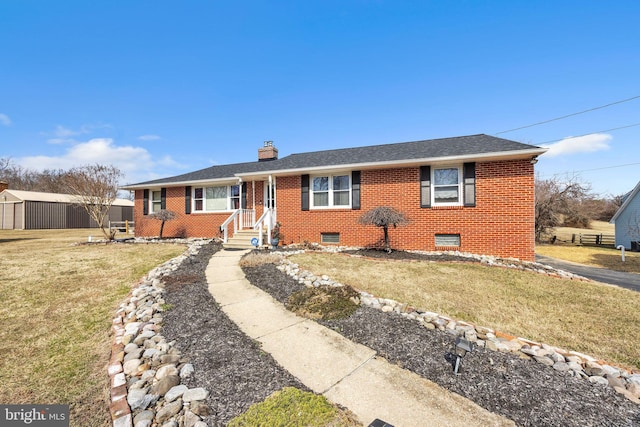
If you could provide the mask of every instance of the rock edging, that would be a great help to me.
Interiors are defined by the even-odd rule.
[[[162,277],[174,271],[189,257],[198,253],[200,247],[211,241],[203,239],[183,239],[175,242],[188,244],[187,250],[181,255],[168,261],[152,270],[138,284],[127,299],[120,305],[112,322],[113,341],[108,369],[111,399],[109,409],[114,427],[148,427],[152,425],[167,427],[207,427],[200,417],[207,415],[209,410],[204,401],[210,392],[202,388],[190,389],[180,381],[193,375],[195,369],[180,353],[173,342],[168,342],[160,333],[164,312],[167,308],[163,296],[165,291]]]
[[[361,304],[386,312],[394,312],[402,316],[418,322],[428,329],[438,329],[473,342],[478,346],[494,351],[513,353],[524,359],[529,359],[548,366],[552,366],[555,370],[596,383],[610,386],[636,404],[640,404],[640,374],[630,372],[579,352],[571,351],[500,332],[487,327],[479,326],[436,313],[413,307],[408,304],[385,298],[379,298],[366,292],[358,290]],[[451,252],[416,252],[427,254],[453,254],[460,256],[473,257],[489,265],[526,270],[548,275],[579,280],[590,280],[537,263],[526,263],[515,260],[504,260],[497,258]],[[319,277],[308,271],[299,269],[299,266],[285,257],[276,268],[308,287],[329,286],[345,286],[332,280],[326,274]],[[304,250],[284,252],[287,256],[305,252]],[[333,247],[329,252],[341,252]]]

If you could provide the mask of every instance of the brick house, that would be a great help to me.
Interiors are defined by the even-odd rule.
[[[357,223],[363,212],[378,206],[391,206],[404,213],[411,222],[391,231],[392,248],[420,250],[452,250],[534,260],[534,163],[547,149],[481,134],[468,136],[293,154],[279,159],[277,149],[268,141],[258,152],[258,161],[216,166],[177,176],[129,185],[122,188],[135,191],[135,213],[136,235],[156,236],[160,225],[148,215],[163,208],[177,212],[177,219],[166,223],[164,236],[176,235],[192,237],[229,237],[242,233],[242,229],[270,229],[276,220],[281,224],[282,244],[312,242],[357,246],[377,245],[382,236],[381,229]]]

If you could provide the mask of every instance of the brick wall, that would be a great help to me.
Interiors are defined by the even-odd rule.
[[[449,249],[530,260],[534,260],[534,180],[533,165],[527,160],[476,163],[476,207],[442,207],[420,208],[419,168],[401,168],[361,172],[361,210],[339,209],[301,211],[301,176],[277,177],[277,201],[278,219],[282,224],[283,243],[320,242],[321,233],[340,233],[340,244],[359,246],[375,245],[382,237],[382,230],[374,226],[361,226],[357,220],[365,211],[378,206],[391,206],[405,213],[410,223],[389,231],[392,247],[400,249],[428,250]],[[230,214],[184,214],[184,187],[167,188],[167,208],[179,214],[177,219],[166,223],[163,236],[214,237],[219,235],[219,226]],[[136,192],[135,210],[136,234],[142,236],[158,235],[160,223],[142,215],[142,190]],[[435,247],[435,234],[460,234],[459,248]],[[256,182],[256,218],[262,214],[263,184]],[[252,208],[252,183],[247,183],[247,207]]]
[[[358,218],[366,211],[378,206],[391,206],[404,213],[411,223],[389,231],[392,248],[427,250],[448,249],[529,260],[534,260],[534,182],[533,165],[527,160],[484,163],[476,163],[476,207],[442,207],[420,208],[419,168],[411,168],[365,171],[361,172],[361,211],[340,209],[302,211],[300,191],[301,177],[278,178],[278,220],[282,222],[282,231],[285,243],[309,241],[319,243],[322,233],[340,233],[340,244],[360,246],[375,245],[383,236],[382,230],[374,226],[365,226],[358,224]],[[460,248],[435,247],[435,234],[460,234]]]

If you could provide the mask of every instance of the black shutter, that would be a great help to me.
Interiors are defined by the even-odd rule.
[[[463,167],[464,201],[464,206],[472,207],[476,205],[476,200],[475,169],[475,161],[470,163],[464,163]]]
[[[241,186],[241,199],[240,201],[242,210],[247,208],[247,183],[245,182],[243,182]]]
[[[191,186],[186,186],[185,189],[185,214],[190,214],[191,212]]]
[[[430,181],[431,177],[430,170],[430,166],[420,166],[420,188],[421,206],[422,208],[431,207],[431,183]]]
[[[301,210],[304,211],[308,211],[309,209],[309,176],[310,175],[306,174],[305,175],[301,175]]]
[[[361,171],[352,171],[352,210],[358,210],[361,208],[360,199],[360,181]]]
[[[161,204],[160,208],[162,209],[166,209],[166,188],[161,188]]]
[[[148,215],[149,211],[149,191],[148,189],[144,189],[143,192],[143,215]]]

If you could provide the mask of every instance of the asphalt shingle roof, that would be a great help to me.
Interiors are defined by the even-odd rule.
[[[252,162],[213,166],[196,171],[176,176],[139,183],[130,186],[152,185],[231,178],[239,174],[302,169],[345,165],[400,161],[415,159],[423,159],[452,157],[470,155],[478,155],[538,149],[539,147],[482,134],[475,135],[398,143],[292,154],[277,160],[258,162]]]

